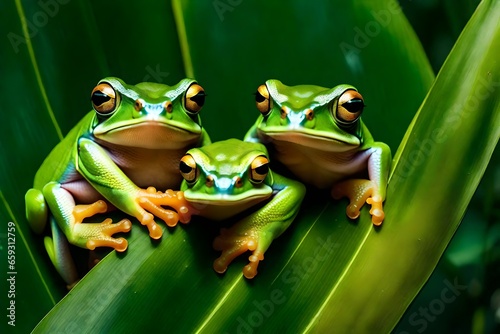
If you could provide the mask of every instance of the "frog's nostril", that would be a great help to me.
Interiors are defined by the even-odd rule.
[[[134,109],[137,111],[141,111],[143,109],[144,105],[144,100],[140,99],[137,99],[134,104]]]
[[[213,187],[214,185],[214,177],[212,175],[208,175],[206,178],[206,182],[205,182],[207,187]]]
[[[305,116],[307,120],[312,120],[314,117],[314,111],[311,109],[307,109],[305,112]]]
[[[164,107],[167,112],[168,113],[172,113],[173,107],[172,103],[171,101],[167,101],[164,103]]]
[[[243,186],[243,182],[241,178],[242,177],[235,177],[234,179],[234,183],[236,188],[241,188]]]
[[[281,118],[284,119],[286,118],[289,112],[289,108],[285,106],[284,105],[281,109]]]

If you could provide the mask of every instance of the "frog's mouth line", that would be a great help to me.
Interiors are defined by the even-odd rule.
[[[282,131],[279,129],[267,129],[265,133],[262,131],[258,131],[258,135],[264,143],[271,142],[275,140],[288,142],[307,147],[315,147],[323,150],[330,151],[335,148],[337,148],[333,151],[347,151],[360,146],[361,144],[360,140],[356,137],[352,135],[352,141],[344,141],[338,138],[332,137],[330,133],[321,131],[309,132],[305,129],[287,129],[286,131]]]
[[[153,128],[156,127],[167,128],[171,129],[175,131],[180,131],[186,133],[201,134],[202,130],[200,125],[196,124],[196,128],[189,129],[185,127],[183,123],[175,121],[164,121],[158,117],[150,117],[134,121],[120,122],[115,124],[112,129],[108,130],[104,129],[104,131],[99,131],[101,125],[98,125],[93,132],[102,135],[109,133],[135,128],[141,128],[145,126]]]
[[[100,131],[99,126],[94,130],[94,136],[99,139],[109,143],[125,146],[146,148],[151,149],[179,149],[186,148],[186,146],[195,142],[199,139],[202,130],[196,132],[182,127],[178,127],[171,123],[167,123],[149,120],[144,120],[140,122],[131,124],[129,123],[116,126],[109,130],[105,131]]]
[[[188,190],[183,192],[187,201],[191,203],[192,207],[196,210],[198,215],[214,220],[224,220],[239,214],[248,210],[258,210],[259,206],[265,204],[272,196],[272,190],[270,190],[268,194],[256,194],[249,196],[228,195],[222,199],[220,195],[211,195],[201,194],[201,197],[194,194],[196,196],[191,197]]]
[[[212,205],[223,206],[234,206],[235,203],[241,204],[245,204],[253,202],[260,201],[268,199],[272,195],[272,191],[259,193],[250,196],[242,195],[233,195],[219,194],[211,195],[203,194],[200,196],[191,193],[187,190],[183,192],[185,197],[188,202],[192,202],[198,204]]]

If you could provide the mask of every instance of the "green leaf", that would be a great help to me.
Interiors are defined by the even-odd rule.
[[[373,330],[382,332],[389,331],[431,273],[457,227],[488,163],[500,136],[500,100],[497,89],[500,85],[500,69],[497,59],[500,48],[500,4],[496,1],[483,1],[460,37],[445,63],[419,112],[413,127],[403,143],[388,189],[385,225],[379,233],[373,230],[343,280],[349,283],[339,285],[328,298],[314,328],[319,331],[351,328],[355,332]],[[385,312],[372,308],[367,312],[362,302],[368,300],[376,305],[391,305],[391,312]],[[346,314],[339,306],[349,304],[350,312]],[[407,270],[389,270],[389,268],[407,268]],[[367,276],[372,284],[366,285]]]

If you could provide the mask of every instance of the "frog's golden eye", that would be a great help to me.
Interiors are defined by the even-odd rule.
[[[259,86],[255,94],[255,96],[256,106],[263,116],[267,116],[269,113],[272,107],[272,103],[270,99],[270,95],[267,87],[264,83],[263,85]]]
[[[262,183],[265,179],[268,173],[269,169],[269,161],[267,157],[263,156],[258,156],[251,162],[249,171],[250,179],[252,182],[257,184]]]
[[[97,85],[93,90],[91,95],[91,99],[94,109],[98,114],[103,115],[108,115],[116,110],[118,104],[118,95],[110,84],[104,82]]]
[[[206,95],[204,90],[198,83],[194,83],[189,86],[186,92],[185,97],[185,107],[187,111],[191,113],[196,114],[201,110],[205,102]]]
[[[190,154],[186,154],[181,158],[179,166],[180,172],[183,177],[188,183],[192,183],[196,181],[198,175],[197,171],[197,167],[196,163],[194,159]]]
[[[361,94],[354,90],[351,89],[346,91],[339,97],[337,105],[336,115],[336,119],[343,124],[348,125],[354,123],[360,116],[365,106]]]

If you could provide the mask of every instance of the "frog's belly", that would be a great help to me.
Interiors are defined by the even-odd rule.
[[[116,152],[110,152],[110,156],[117,165],[134,184],[141,188],[146,188],[152,186],[159,190],[164,191],[168,189],[179,190],[182,179],[179,170],[178,163],[182,156],[184,151],[174,152],[171,151],[167,152],[156,150],[153,152],[148,152],[143,149],[137,151],[131,150]],[[94,187],[77,172],[75,171],[65,176],[64,180],[61,180],[62,187],[70,192],[74,198],[76,203],[91,203],[103,198]]]
[[[327,188],[339,181],[367,170],[367,163],[370,153],[368,150],[359,152],[356,150],[352,150],[344,152],[332,151],[328,151],[310,147],[288,141],[278,140],[275,138],[272,142],[275,152],[273,159],[277,160],[287,167],[298,179],[307,184],[311,184],[318,188]]]
[[[69,182],[65,182],[61,184],[61,187],[69,192],[72,196],[76,204],[87,204],[94,203],[95,201],[103,199],[103,197],[96,189],[92,187],[88,181],[82,178],[78,178],[80,179],[75,179]]]
[[[162,191],[169,189],[179,190],[182,179],[179,169],[179,162],[187,149],[175,150],[155,150],[140,148],[115,148],[109,150],[111,158],[129,178],[133,182],[138,186],[142,188],[146,188],[152,186]]]

